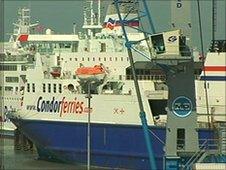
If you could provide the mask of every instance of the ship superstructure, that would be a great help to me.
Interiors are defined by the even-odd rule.
[[[1,114],[1,125],[0,130],[7,130],[11,131],[15,129],[15,126],[7,119],[5,114],[8,111],[21,109],[22,97],[22,92],[26,79],[26,71],[28,67],[32,66],[34,59],[34,50],[32,47],[28,48],[24,48],[18,39],[21,34],[30,34],[31,29],[39,24],[30,24],[30,9],[24,7],[18,10],[18,21],[14,24],[14,28],[13,32],[10,37],[9,42],[1,43],[0,60],[1,83],[0,90],[2,94],[0,100],[1,106],[0,110]]]

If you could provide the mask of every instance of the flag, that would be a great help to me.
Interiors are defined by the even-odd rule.
[[[111,18],[109,18],[107,24],[106,23],[106,28],[108,28],[112,30],[114,29],[116,22],[116,20],[114,20]]]
[[[39,24],[39,25],[36,26],[35,29],[36,32],[41,33],[44,31],[45,27],[45,26]]]

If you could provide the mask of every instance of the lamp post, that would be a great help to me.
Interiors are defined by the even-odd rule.
[[[88,117],[87,132],[87,170],[90,170],[90,159],[91,155],[90,153],[91,143],[90,128],[90,120],[91,104],[91,97],[92,99],[91,92],[91,83],[89,80],[87,83],[88,89],[86,97],[88,100]]]

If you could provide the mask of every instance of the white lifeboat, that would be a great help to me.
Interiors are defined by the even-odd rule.
[[[106,74],[106,70],[103,66],[99,65],[95,65],[94,67],[81,67],[76,70],[75,73],[78,78],[82,80],[86,80],[99,81],[103,79],[104,79],[104,78]]]

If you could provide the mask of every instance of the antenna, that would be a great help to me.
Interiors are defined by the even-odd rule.
[[[93,37],[95,34],[96,33],[100,31],[101,28],[102,30],[102,25],[100,23],[100,8],[101,4],[100,0],[96,1],[91,0],[87,0],[85,5],[83,13],[84,13],[84,23],[83,28],[87,30],[88,34],[89,37]],[[95,12],[97,12],[97,15],[95,15]]]
[[[212,0],[212,40],[215,41],[215,36],[217,24],[217,1],[216,0]]]

